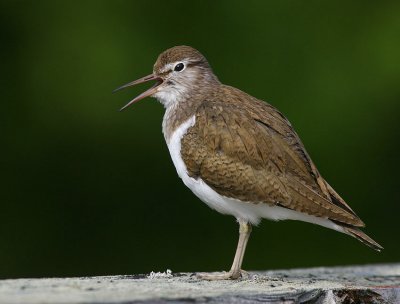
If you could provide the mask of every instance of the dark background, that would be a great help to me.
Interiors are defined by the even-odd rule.
[[[111,91],[122,84],[150,73],[159,53],[175,45],[186,44],[196,47],[206,56],[222,82],[235,86],[276,106],[290,119],[322,174],[347,201],[367,224],[366,232],[386,248],[381,254],[375,252],[350,237],[315,225],[289,221],[277,223],[265,221],[253,231],[243,266],[247,270],[334,265],[399,262],[400,251],[399,224],[399,186],[400,34],[400,1],[188,1],[0,1],[1,106],[0,115],[1,152],[0,273],[1,278],[147,273],[151,271],[209,271],[229,269],[237,242],[237,225],[233,217],[220,215],[198,200],[177,177],[161,132],[163,108],[155,99],[147,99],[121,113],[116,110],[145,89],[145,85],[112,95]]]

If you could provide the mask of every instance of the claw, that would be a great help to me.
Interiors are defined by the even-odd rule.
[[[228,272],[223,271],[223,272],[200,273],[196,273],[196,277],[199,279],[207,280],[211,281],[218,280],[235,280],[240,278],[241,279],[245,279],[249,278],[249,273],[243,270],[233,271],[232,270]]]

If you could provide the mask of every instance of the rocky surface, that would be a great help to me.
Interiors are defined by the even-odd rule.
[[[0,281],[0,303],[135,303],[288,303],[400,303],[400,263],[389,265],[374,265],[343,267],[299,269],[268,271],[254,271],[249,273],[249,278],[236,281],[202,281],[196,278],[194,274],[188,273],[173,273],[169,271],[162,273],[153,273],[145,275],[133,275],[69,278],[17,279]]]

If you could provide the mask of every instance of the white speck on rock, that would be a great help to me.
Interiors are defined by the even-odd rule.
[[[168,269],[164,272],[156,272],[152,271],[147,277],[149,279],[166,278],[172,278],[172,271],[169,269]]]

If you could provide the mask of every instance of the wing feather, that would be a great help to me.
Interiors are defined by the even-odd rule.
[[[219,194],[250,203],[263,203],[282,206],[297,211],[334,220],[356,226],[363,226],[362,222],[348,206],[321,177],[305,150],[299,138],[283,115],[266,103],[257,101],[252,103],[246,108],[244,104],[211,102],[205,102],[197,109],[195,125],[189,129],[182,140],[182,156],[190,176],[199,177]],[[337,204],[332,202],[332,196],[339,197]]]

